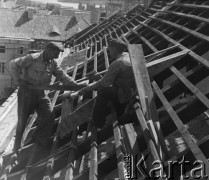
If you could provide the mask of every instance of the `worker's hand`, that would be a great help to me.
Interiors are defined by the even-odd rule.
[[[70,98],[73,99],[77,98],[79,96],[78,92],[74,92],[70,94]]]
[[[88,86],[88,82],[84,81],[79,83],[78,84],[80,89],[81,89]]]
[[[88,85],[82,89],[77,93],[80,95],[84,95],[86,92],[91,91],[91,87],[92,86]]]

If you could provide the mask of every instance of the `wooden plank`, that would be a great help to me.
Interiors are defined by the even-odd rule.
[[[160,161],[161,159],[155,146],[155,143],[153,142],[153,138],[152,138],[148,128],[147,123],[145,119],[143,114],[144,114],[140,108],[141,107],[139,103],[137,101],[134,106],[136,110],[136,114],[138,118],[138,120],[141,126],[143,133],[143,135],[146,141],[148,146],[149,146],[149,150],[151,154],[151,157],[147,163],[148,169],[154,168],[153,167],[152,161],[153,163],[155,160]],[[158,178],[162,180],[162,177]]]
[[[108,31],[108,32],[111,38],[113,38],[112,33],[112,31],[108,28],[107,27]]]
[[[90,47],[90,53],[89,58],[93,57],[92,56],[93,50],[93,44],[91,44]]]
[[[172,46],[162,50],[156,52],[148,55],[146,57],[145,55],[146,62],[150,62],[151,61],[155,58],[155,60],[158,56],[162,56],[167,52],[178,47],[180,45],[175,45],[173,46]]]
[[[94,56],[94,70],[97,74],[97,53],[95,51]]]
[[[113,123],[113,130],[115,142],[115,146],[116,152],[117,161],[118,171],[119,179],[125,179],[125,172],[124,161],[123,163],[124,156],[121,140],[122,139],[120,129],[118,125],[117,119],[117,115],[113,106],[112,104],[111,106],[111,111],[114,122]]]
[[[135,29],[131,29],[132,32],[138,37],[146,44],[147,44],[148,48],[149,46],[150,48],[153,52],[158,52],[157,48],[156,48],[145,38],[138,33],[137,32]]]
[[[44,90],[54,90],[59,91],[72,90],[72,87],[65,85],[42,85],[38,86],[30,85],[27,87],[31,89]]]
[[[88,64],[87,56],[84,60],[84,66],[83,71],[82,78],[85,78],[86,77],[87,69],[87,62]]]
[[[103,50],[102,39],[100,36],[99,40],[100,38],[100,51]]]
[[[72,78],[73,79],[75,79],[77,72],[78,67],[78,63],[76,63],[76,64],[73,71]]]
[[[181,51],[164,57],[148,63],[147,62],[146,66],[148,69],[150,78],[151,77],[153,77],[169,67],[170,67],[180,59],[178,58],[181,58],[189,53],[190,51],[186,49],[186,50]]]
[[[96,51],[97,54],[97,49],[98,51],[97,46],[97,41],[95,44],[95,49],[93,54],[92,55],[93,57]]]
[[[121,36],[123,40],[124,40],[127,45],[130,44],[128,40],[123,33]]]
[[[107,35],[104,35],[105,43],[106,48],[108,46]]]
[[[98,167],[97,162],[98,164],[97,155],[97,131],[96,127],[92,124],[90,126],[92,136],[91,134],[91,143],[90,158],[90,166],[89,179],[93,180],[97,180],[98,178]]]
[[[188,80],[184,77],[184,75],[173,66],[170,68],[172,72],[176,75],[181,82],[185,84],[184,85],[199,99],[208,109],[209,107],[209,101],[207,97],[196,87]]]
[[[191,135],[190,135],[188,131],[184,125],[181,120],[176,113],[165,97],[155,81],[151,83],[153,87],[154,88],[157,95],[160,99],[164,106],[166,110],[174,122],[182,136],[183,137],[190,148],[193,154],[197,160],[201,160],[206,166],[206,174],[209,174],[209,163],[207,159],[198,146],[195,142]]]
[[[134,74],[137,90],[141,104],[144,115],[146,115],[148,112],[146,108],[146,104],[145,99],[146,95],[148,97],[151,111],[151,118],[154,122],[156,132],[158,136],[159,137],[154,140],[160,149],[160,155],[163,160],[164,156],[163,158],[163,152],[165,153],[164,155],[167,156],[167,150],[163,135],[160,129],[160,125],[155,105],[154,94],[153,94],[147,69],[141,45],[128,45],[128,49],[130,54],[130,57]]]
[[[97,153],[97,129],[94,124],[93,124],[90,122],[88,127],[91,129],[91,144],[90,157],[89,155],[90,161],[90,166],[89,179],[93,180],[97,180],[98,176],[98,167],[97,162],[98,164]],[[94,71],[97,72],[97,55],[96,57],[97,52],[95,52],[94,61]],[[93,98],[95,98],[97,94],[97,92],[95,91],[93,91]],[[95,105],[95,101],[92,109],[92,114],[93,112],[94,107]],[[88,136],[88,131],[86,132],[87,136],[86,137]]]
[[[107,49],[104,45],[103,49],[105,60],[105,69],[108,69],[109,67],[109,62],[107,53]]]
[[[114,27],[113,30],[117,38],[119,38],[119,37]]]
[[[133,156],[130,158],[133,158],[139,155],[140,154],[141,154],[140,148],[138,147],[140,147],[139,143],[137,139],[137,134],[141,132],[137,132],[137,130],[135,130],[133,124],[131,123],[127,124],[123,125],[125,126],[121,126],[121,132],[124,142],[126,150],[126,156],[129,155]],[[137,175],[137,180],[141,174],[140,175],[134,167],[132,170],[133,171],[132,173],[133,177],[136,173]]]

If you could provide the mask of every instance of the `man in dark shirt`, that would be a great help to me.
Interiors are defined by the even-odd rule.
[[[108,101],[112,102],[119,116],[123,114],[128,103],[134,93],[135,85],[134,77],[130,60],[129,54],[123,50],[127,49],[126,43],[119,39],[111,39],[109,45],[109,49],[111,57],[117,59],[109,66],[108,70],[102,79],[96,82],[91,84],[79,91],[79,95],[82,95],[88,92],[88,91],[97,90],[98,92],[92,118],[94,123],[97,127],[102,128],[106,120],[106,116],[109,112]]]
[[[40,120],[36,129],[33,135],[33,139],[38,143],[44,146],[49,139],[51,135],[54,122],[54,115],[51,104],[51,101],[48,96],[44,90],[30,89],[29,90],[28,85],[32,85],[36,86],[43,85],[49,85],[51,81],[52,75],[53,75],[60,81],[65,85],[69,85],[73,90],[78,90],[86,86],[86,84],[78,84],[69,76],[65,73],[57,63],[55,59],[59,57],[60,52],[65,51],[61,43],[54,42],[50,42],[46,47],[46,48],[43,52],[39,53],[30,54],[26,56],[15,59],[10,62],[10,67],[13,75],[17,82],[19,87],[18,94],[18,121],[16,131],[16,135],[14,147],[14,151],[17,151],[21,146],[21,142],[22,136],[26,126],[28,117],[36,110],[36,111]]]

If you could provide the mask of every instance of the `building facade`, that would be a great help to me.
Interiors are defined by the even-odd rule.
[[[18,38],[12,37],[0,37],[0,99],[7,97],[15,87],[15,85],[10,72],[8,64],[9,60],[17,58],[25,55],[28,54],[28,50],[30,49],[31,45],[31,43],[35,40],[29,39]]]
[[[64,42],[68,38],[72,36],[79,31],[80,31],[90,25],[82,18],[79,18],[71,27],[70,22],[72,17],[68,16],[54,15],[46,15],[35,13],[33,9],[29,8],[24,10],[4,9],[0,9],[0,65],[0,99],[6,97],[10,94],[12,89],[16,88],[15,83],[13,79],[9,70],[8,62],[13,59],[19,57],[24,56],[29,53],[45,50],[44,49],[47,43],[51,41]]]

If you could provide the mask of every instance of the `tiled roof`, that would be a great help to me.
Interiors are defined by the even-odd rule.
[[[72,17],[66,16],[52,15],[48,15],[38,14],[34,13],[32,19],[29,19],[26,11],[15,10],[9,9],[0,9],[0,36],[19,37],[38,39],[55,40],[59,40],[63,41],[67,38],[71,37],[74,34],[78,32],[78,29],[82,29],[81,30],[87,26],[86,22],[82,19],[80,19],[77,25],[70,29],[66,32],[65,29],[71,18]],[[59,36],[52,36],[48,33],[52,30],[51,29],[52,26],[56,27],[59,31],[61,35]]]
[[[16,5],[15,1],[14,1],[8,0],[10,1],[3,1],[5,2],[1,1],[0,5],[1,3],[0,7],[3,8],[12,8],[16,6]]]

